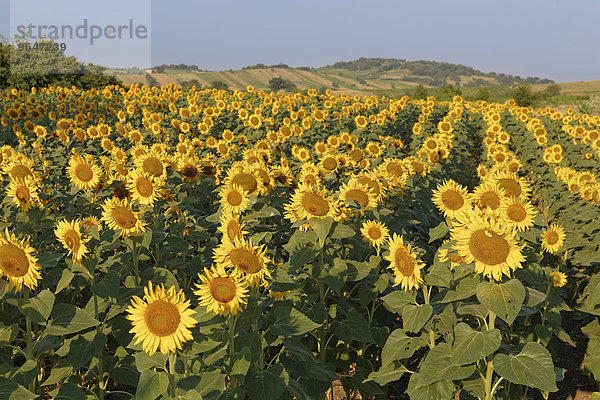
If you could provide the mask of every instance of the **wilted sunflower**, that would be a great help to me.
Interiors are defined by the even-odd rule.
[[[552,254],[556,254],[560,249],[563,246],[566,235],[563,227],[559,225],[555,224],[551,224],[551,226],[544,230],[541,234],[541,244],[543,249],[548,252]]]
[[[510,276],[511,271],[521,267],[521,263],[526,261],[521,252],[522,246],[518,245],[514,237],[514,232],[507,227],[501,226],[494,217],[484,218],[473,211],[465,219],[465,223],[452,229],[452,238],[456,243],[454,248],[466,263],[475,263],[475,272],[494,279],[500,281],[503,275]]]
[[[72,259],[74,264],[80,264],[84,255],[88,252],[88,250],[85,244],[91,239],[87,238],[83,238],[80,232],[80,223],[77,219],[70,222],[64,219],[58,222],[57,227],[54,232],[57,238],[69,252],[69,254],[72,254]]]
[[[33,254],[36,250],[30,246],[28,238],[21,241],[20,242],[14,234],[9,233],[8,228],[6,228],[4,234],[0,234],[0,277],[4,276],[8,279],[9,285],[9,290],[14,287],[17,291],[21,291],[23,284],[32,290],[37,284],[37,280],[41,278],[39,271],[41,267],[38,263],[37,259]]]
[[[291,202],[284,206],[286,212],[284,216],[294,222],[304,218],[308,220],[313,217],[322,219],[328,216],[335,218],[337,211],[337,205],[330,197],[325,194],[325,191],[314,186],[309,186],[304,184],[300,184],[291,197]]]
[[[244,235],[249,232],[244,231],[244,224],[240,223],[239,219],[239,215],[230,211],[223,211],[220,217],[220,225],[218,229],[223,235],[223,240],[224,242],[228,241],[232,243],[237,239],[240,240],[244,238]]]
[[[27,176],[24,178],[11,180],[7,190],[7,194],[13,201],[13,203],[23,211],[28,211],[33,206],[41,204],[37,191],[37,187],[32,176]]]
[[[370,220],[363,222],[361,229],[361,233],[364,241],[370,245],[378,249],[389,240],[389,231],[383,222]]]
[[[249,204],[248,194],[241,186],[233,184],[234,185],[223,187],[219,193],[220,197],[220,202],[222,205],[224,210],[232,213],[239,214],[246,210]]]
[[[258,247],[253,245],[249,240],[243,239],[236,239],[231,243],[223,242],[214,250],[214,258],[216,263],[225,269],[230,268],[234,268],[234,274],[237,276],[245,276],[249,285],[254,287],[262,284],[266,284],[265,277],[272,277],[268,268],[269,259],[265,255],[266,251],[264,246]]]
[[[155,178],[141,169],[137,169],[128,175],[128,180],[126,185],[127,191],[131,194],[132,200],[136,200],[141,204],[147,204],[151,205],[158,199],[161,185],[162,185],[162,181],[161,177]]]
[[[505,220],[505,224],[520,231],[524,231],[534,226],[533,218],[536,216],[537,212],[529,201],[525,201],[521,200],[517,197],[513,197],[505,200],[499,210],[499,216]]]
[[[121,200],[117,198],[108,199],[102,206],[103,211],[101,220],[107,224],[109,228],[114,230],[121,229],[121,236],[128,236],[132,233],[141,232],[145,231],[144,224],[139,217],[138,213],[133,211],[127,200]]]
[[[202,283],[196,284],[197,288],[194,292],[199,298],[199,304],[205,306],[207,310],[215,315],[225,315],[228,310],[231,315],[236,315],[238,311],[242,311],[242,305],[246,303],[246,299],[248,296],[248,287],[245,279],[239,276],[228,274],[222,266],[218,265],[210,270],[207,269],[203,275],[198,274]]]
[[[129,333],[134,333],[135,344],[142,342],[143,350],[152,356],[158,349],[163,355],[181,349],[184,342],[193,339],[190,329],[198,323],[193,317],[194,311],[189,308],[190,300],[186,301],[182,290],[175,292],[175,287],[170,287],[166,292],[162,284],[153,289],[151,281],[144,289],[144,300],[134,295],[131,300],[131,304],[125,311],[129,314],[125,317],[131,321],[133,326]]]
[[[75,153],[71,157],[67,168],[67,172],[72,183],[79,189],[89,190],[97,186],[100,182],[101,170],[93,161],[90,155],[83,157]]]
[[[389,248],[389,254],[385,257],[390,263],[389,268],[393,271],[395,278],[394,286],[400,285],[403,290],[408,291],[418,287],[423,282],[420,270],[426,265],[418,261],[416,254],[412,252],[410,244],[404,244],[403,239],[400,235],[394,233],[390,241]]]
[[[461,185],[450,179],[443,182],[443,184],[438,184],[437,189],[433,193],[432,201],[443,214],[447,218],[453,219],[459,214],[471,210],[471,201],[467,189]]]
[[[557,287],[564,287],[567,282],[567,278],[566,274],[563,273],[558,271],[555,271],[550,274],[550,279],[553,285]]]

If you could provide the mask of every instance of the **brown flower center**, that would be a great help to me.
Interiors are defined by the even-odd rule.
[[[258,255],[251,251],[243,248],[234,248],[230,253],[230,258],[233,265],[238,269],[248,274],[255,274],[261,271],[262,267],[261,265],[261,261]]]
[[[219,302],[224,303],[228,303],[235,298],[236,292],[236,286],[231,278],[223,277],[216,277],[218,278],[213,278],[210,284],[210,290],[213,298]]]
[[[157,300],[147,305],[144,317],[147,326],[151,333],[157,336],[162,337],[170,335],[176,332],[180,322],[180,316],[179,311],[176,306],[163,300]]]
[[[516,179],[506,178],[508,179],[501,179],[498,183],[500,187],[504,189],[508,197],[517,197],[521,195],[521,190],[522,192],[521,186],[518,181],[514,180]]]
[[[254,193],[258,186],[258,183],[255,177],[251,174],[242,172],[237,174],[231,181],[232,184],[241,186],[243,189],[249,193]]]
[[[415,267],[414,260],[406,249],[402,248],[398,248],[395,252],[394,256],[395,264],[396,269],[404,276],[409,277],[413,275]]]
[[[460,209],[464,204],[464,199],[461,194],[454,190],[447,190],[442,193],[441,199],[444,206],[450,210],[454,211]]]
[[[521,222],[526,219],[527,215],[526,211],[522,206],[518,204],[514,204],[509,207],[507,213],[509,219],[515,222]]]
[[[16,190],[15,195],[17,199],[18,199],[20,203],[29,203],[31,196],[29,190],[26,186],[18,186]]]
[[[161,176],[163,173],[163,165],[161,161],[156,157],[152,156],[145,158],[142,165],[144,171],[155,177]]]
[[[81,181],[85,182],[89,182],[93,177],[93,172],[91,168],[86,164],[85,164],[80,163],[75,166],[75,176]]]
[[[29,270],[29,261],[24,250],[10,243],[0,245],[0,268],[4,274],[10,277],[21,277],[27,274]]]
[[[361,207],[367,207],[369,204],[369,195],[362,190],[358,189],[351,189],[346,192],[346,198],[352,199],[356,203],[361,205]]]
[[[131,229],[135,227],[137,219],[133,212],[126,207],[122,206],[116,206],[112,212],[112,217],[116,224],[122,229]]]
[[[557,243],[559,240],[559,236],[557,232],[551,231],[546,234],[546,241],[549,245],[553,245]]]
[[[329,211],[329,205],[328,201],[319,195],[315,193],[305,193],[302,198],[301,202],[303,207],[307,212],[313,216],[325,216]]]
[[[504,237],[486,229],[481,229],[473,232],[469,241],[469,248],[475,259],[487,265],[495,265],[500,264],[506,261],[510,252],[510,247],[507,241]]]
[[[482,208],[488,207],[492,209],[492,210],[496,210],[500,205],[501,204],[501,200],[497,193],[493,192],[494,191],[490,191],[485,193],[480,197],[479,203]]]
[[[382,237],[382,233],[380,228],[376,227],[372,227],[368,229],[368,234],[371,239],[376,240]]]

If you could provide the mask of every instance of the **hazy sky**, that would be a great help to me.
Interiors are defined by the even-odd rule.
[[[526,77],[535,76],[560,81],[600,80],[600,31],[597,26],[600,4],[599,0],[519,0],[490,1],[474,0],[432,0],[423,2],[382,0],[357,1],[353,0],[231,0],[227,1],[153,0],[151,32],[152,44],[151,64],[175,63],[197,64],[200,68],[210,70],[235,69],[258,63],[273,64],[281,62],[294,66],[320,66],[361,57],[381,57],[443,61],[468,65],[485,72],[494,71]],[[0,34],[7,35],[9,31],[9,0],[0,0]],[[112,66],[121,64],[125,54],[118,50],[102,54],[104,65]],[[118,8],[105,11],[117,17],[136,18],[135,13],[120,17]],[[48,0],[48,4],[62,4],[65,0],[56,1]]]

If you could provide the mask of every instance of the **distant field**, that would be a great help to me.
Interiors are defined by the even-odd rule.
[[[600,94],[600,80],[596,80],[594,81],[586,81],[572,82],[558,83],[558,85],[561,89],[561,95],[581,96],[585,96],[595,94]],[[538,85],[532,85],[532,89],[535,91],[539,91],[544,90],[550,85],[547,84],[542,84]]]

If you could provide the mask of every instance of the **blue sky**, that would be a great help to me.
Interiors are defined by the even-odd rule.
[[[446,1],[436,0],[424,2],[380,0],[359,1],[351,0],[258,0],[252,1],[152,0],[152,64],[175,63],[195,64],[209,70],[235,69],[258,63],[273,64],[281,62],[294,66],[320,66],[361,57],[387,57],[411,60],[424,59],[464,64],[486,72],[492,71],[523,76],[536,76],[561,81],[600,80],[600,53],[598,49],[599,34],[596,17],[600,14],[600,0],[560,1],[556,0],[486,1],[462,0]],[[9,23],[6,11],[10,0],[0,0],[0,34],[7,35]],[[118,65],[126,55],[121,50],[103,53],[104,65]],[[104,7],[105,13],[113,13],[118,17],[119,10]],[[129,0],[122,0],[124,6]]]

